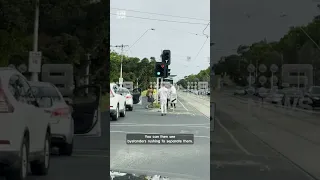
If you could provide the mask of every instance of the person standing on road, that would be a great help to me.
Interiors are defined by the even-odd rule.
[[[151,84],[148,89],[146,94],[147,98],[148,104],[146,107],[147,109],[151,107],[152,107],[154,100],[153,96],[154,90]]]
[[[162,83],[158,93],[160,97],[160,102],[161,112],[161,116],[166,115],[167,113],[167,105],[168,93],[168,89],[166,88],[164,83]]]
[[[174,85],[172,85],[170,91],[170,97],[171,95],[170,100],[171,104],[171,108],[176,108],[177,93],[177,91]]]

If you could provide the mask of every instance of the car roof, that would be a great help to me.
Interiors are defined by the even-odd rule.
[[[44,87],[54,87],[51,83],[47,82],[38,82],[28,81],[31,86],[34,86],[41,87],[39,86]]]

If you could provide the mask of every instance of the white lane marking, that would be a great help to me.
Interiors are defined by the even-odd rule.
[[[77,152],[105,152],[109,153],[109,151],[105,150],[101,150],[87,149],[89,150],[83,149],[75,149],[72,151]]]
[[[232,140],[242,151],[248,155],[252,155],[252,153],[251,153],[245,148],[241,144],[233,135],[227,128],[223,125],[222,124],[218,118],[216,116],[215,118],[216,122],[220,125],[219,126],[223,128],[225,132],[229,135]]]
[[[146,132],[148,133],[144,132],[135,132],[121,131],[110,131],[110,133],[115,133],[130,134],[170,134],[168,133],[162,133],[156,132],[158,133],[154,132]],[[193,136],[196,138],[205,138],[210,139],[210,137],[208,136]],[[172,134],[180,134],[178,133],[169,133]]]
[[[92,157],[97,158],[110,158],[110,156],[104,155],[72,155],[72,157],[79,157],[92,158]]]
[[[186,111],[189,111],[179,99],[178,101],[183,107]]]
[[[121,124],[114,125],[110,124],[110,127],[115,127],[119,126],[119,127],[123,126],[130,127],[148,127],[152,126],[167,127],[201,127],[205,128],[211,125],[210,124],[210,123],[206,124],[129,124],[119,125]]]

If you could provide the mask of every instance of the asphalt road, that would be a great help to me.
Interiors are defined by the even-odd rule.
[[[295,112],[282,112],[263,108],[259,108],[257,104],[249,106],[240,99],[221,94],[214,95],[217,109],[216,114],[216,125],[215,132],[210,136],[213,143],[211,147],[211,177],[218,179],[237,179],[254,180],[259,179],[263,180],[278,179],[288,179],[297,180],[314,179],[310,176],[318,177],[319,158],[320,154],[312,151],[319,150],[314,139],[319,135],[313,134],[316,129],[319,125],[311,127],[310,122],[315,119],[310,119],[298,118],[303,114]],[[307,134],[308,129],[313,133]]]
[[[209,127],[209,120],[191,106],[186,102],[180,99],[174,112],[171,109],[166,116],[161,116],[159,110],[160,109],[147,110],[142,106],[138,105],[134,107],[134,111],[128,114],[128,117],[119,120],[110,124],[111,145],[110,152],[111,158],[110,165],[112,169],[137,170],[152,173],[156,173],[173,177],[179,177],[185,179],[201,179],[205,180],[210,178],[209,141],[210,134]],[[194,134],[194,145],[127,145],[125,140],[128,133],[149,133]]]

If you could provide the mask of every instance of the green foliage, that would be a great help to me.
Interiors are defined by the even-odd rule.
[[[40,0],[39,39],[38,51],[42,51],[43,63],[70,63],[74,65],[76,75],[82,76],[87,62],[86,53],[90,53],[92,60],[91,72],[95,72],[92,76],[92,81],[102,83],[108,75],[108,71],[109,67],[106,66],[108,58],[109,40],[109,14],[106,10],[109,5],[109,1],[105,0],[100,0],[100,2],[90,3],[86,0],[54,0]],[[17,65],[21,63],[28,64],[28,52],[32,50],[35,7],[35,0],[0,0],[0,6],[1,12],[0,19],[1,23],[0,28],[0,65],[4,66],[9,64],[13,64]]]
[[[152,56],[150,59],[144,58],[141,61],[139,58],[133,57],[123,56],[123,77],[124,81],[129,81],[134,82],[135,85],[138,82],[140,88],[145,89],[149,86],[150,82],[155,82],[156,78],[154,76],[155,60]],[[113,82],[118,82],[120,75],[121,57],[122,59],[121,55],[115,52],[111,52],[110,55],[110,81]]]
[[[187,88],[187,82],[196,82],[205,81],[209,83],[210,81],[210,68],[206,68],[208,69],[202,70],[197,74],[196,75],[192,74],[188,76],[185,76],[184,79],[180,79],[177,83],[177,85],[181,85],[182,87]]]
[[[320,60],[320,49],[315,44],[320,44],[320,21],[316,18],[306,26],[296,27],[291,27],[289,31],[277,42],[269,42],[265,39],[259,42],[254,43],[250,45],[241,45],[238,47],[237,54],[233,54],[220,59],[213,67],[216,75],[221,75],[228,74],[232,80],[238,84],[243,84],[242,80],[246,80],[248,74],[247,68],[250,63],[255,65],[264,64],[268,67],[272,64],[276,64],[280,68],[282,64],[293,64],[297,63],[302,64],[312,64],[316,69],[316,73],[319,74]],[[316,76],[316,82],[320,80],[320,76]],[[268,70],[265,76],[270,76],[270,72]],[[280,70],[276,75],[281,78]]]

